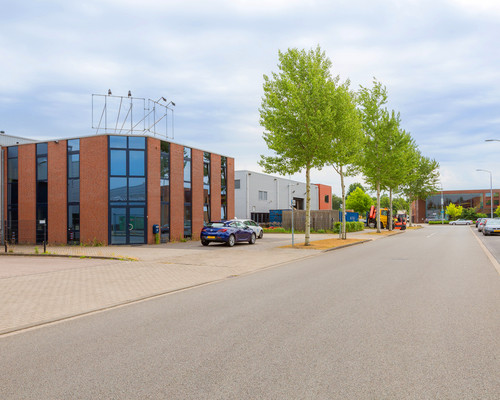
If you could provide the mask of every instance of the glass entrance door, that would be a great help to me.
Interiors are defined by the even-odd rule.
[[[128,228],[129,242],[127,243],[134,244],[145,244],[145,207],[130,207],[129,210],[129,221]]]
[[[130,207],[126,206],[120,207],[119,206],[110,208],[111,218],[111,244],[142,244],[146,243],[145,216],[145,207]]]

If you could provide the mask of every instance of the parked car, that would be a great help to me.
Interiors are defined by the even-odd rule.
[[[474,222],[472,220],[468,220],[460,219],[458,220],[449,222],[450,225],[470,225]]]
[[[483,229],[482,231],[484,236],[492,235],[496,234],[500,234],[500,219],[496,218],[491,219],[491,218],[487,220],[485,226],[484,224]]]
[[[479,224],[484,218],[478,218],[476,221],[476,228],[478,228]]]
[[[481,218],[481,220],[478,225],[478,232],[482,232],[483,229],[488,219],[489,218]]]
[[[222,242],[231,247],[236,243],[241,242],[247,242],[253,245],[256,241],[256,234],[250,227],[238,221],[213,221],[215,222],[210,222],[205,226],[203,228],[200,235],[202,245],[207,247],[210,242]]]
[[[234,219],[230,221],[237,221],[241,222],[246,225],[254,231],[256,235],[257,239],[261,239],[263,236],[263,228],[256,222],[252,220],[248,219]]]

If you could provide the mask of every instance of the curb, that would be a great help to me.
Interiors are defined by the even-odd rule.
[[[0,253],[0,256],[16,256],[39,257],[56,257],[67,258],[90,259],[100,259],[107,260],[130,261],[138,261],[135,259],[129,259],[125,257],[101,256],[76,255],[56,254],[46,254],[42,253],[38,254],[26,253]]]

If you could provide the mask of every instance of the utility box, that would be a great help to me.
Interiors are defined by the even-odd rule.
[[[154,224],[152,227],[153,231],[153,234],[158,234],[159,232],[159,226],[158,224]]]

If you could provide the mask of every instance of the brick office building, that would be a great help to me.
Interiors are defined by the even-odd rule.
[[[39,243],[46,237],[48,243],[56,244],[75,243],[132,244],[154,243],[153,225],[160,225],[161,242],[175,241],[185,238],[198,239],[204,221],[234,218],[234,159],[147,136],[121,135],[105,135],[15,145],[2,148],[4,164],[4,210],[7,240],[19,243]]]
[[[435,193],[431,195],[425,200],[418,200],[412,203],[412,208],[413,222],[420,223],[430,220],[441,219],[441,203],[445,212],[446,207],[451,203],[464,208],[475,208],[477,213],[483,213],[490,216],[491,210],[495,211],[500,204],[500,189],[479,189],[477,190],[447,190]],[[448,219],[447,215],[444,213],[443,218]],[[490,197],[493,193],[493,199]]]

